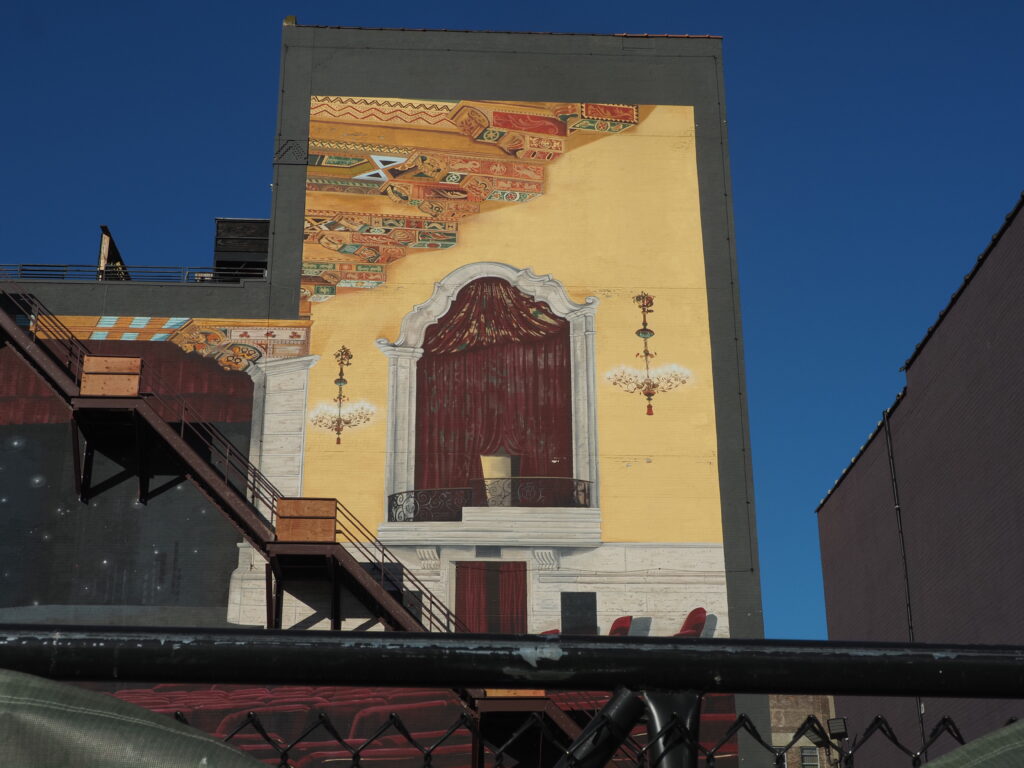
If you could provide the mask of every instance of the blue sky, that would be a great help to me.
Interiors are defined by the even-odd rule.
[[[1024,184],[1024,103],[1018,77],[1024,69],[1024,5],[1017,0],[974,2],[702,2],[585,4],[517,3],[392,3],[265,2],[56,4],[8,11],[0,56],[5,72],[3,136],[6,157],[0,221],[9,262],[90,263],[95,257],[98,224],[109,224],[129,263],[204,265],[210,261],[214,216],[267,216],[282,18],[293,13],[303,24],[613,33],[719,34],[725,37],[726,88],[767,636],[823,639],[826,635],[814,509],[904,383],[899,369],[1014,204]]]

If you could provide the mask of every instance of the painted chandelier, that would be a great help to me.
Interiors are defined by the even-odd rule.
[[[353,358],[352,353],[345,345],[335,352],[334,357],[338,364],[338,377],[334,382],[338,391],[331,404],[324,403],[317,406],[312,412],[311,422],[314,426],[336,433],[336,444],[340,444],[341,433],[345,430],[357,427],[370,422],[376,411],[374,406],[364,401],[350,402],[343,390],[348,383],[344,374],[345,367],[350,366]]]
[[[649,340],[656,334],[648,325],[648,315],[653,313],[654,297],[643,291],[632,298],[642,313],[642,326],[634,332],[643,341],[643,349],[636,356],[643,359],[644,370],[623,366],[616,368],[606,374],[606,379],[612,384],[629,393],[639,393],[647,399],[646,415],[654,415],[653,400],[656,394],[674,389],[686,383],[690,377],[690,372],[679,365],[671,364],[655,368],[651,368],[651,361],[657,355],[649,348]]]

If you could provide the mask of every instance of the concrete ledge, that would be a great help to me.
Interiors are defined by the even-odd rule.
[[[382,523],[378,529],[378,538],[388,545],[422,546],[425,541],[433,545],[480,545],[584,547],[600,546],[601,540],[600,510],[594,508],[464,507],[462,522],[420,522]]]

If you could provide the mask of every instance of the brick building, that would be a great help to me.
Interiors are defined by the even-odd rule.
[[[1024,367],[1019,338],[1024,322],[1024,212],[1024,200],[1015,207],[905,365],[906,385],[883,419],[817,510],[830,640],[992,644],[1024,644],[1024,558],[1024,520],[1018,512],[1024,502],[1024,476],[1017,459],[1024,451],[1024,413],[1020,401],[1020,382]],[[1024,711],[1020,701],[925,700],[920,718],[914,698],[882,700],[842,697],[836,699],[836,714],[849,718],[851,734],[861,732],[875,714],[885,714],[909,744],[919,744],[921,730],[929,732],[942,715],[951,715],[968,739],[994,729]],[[945,751],[953,742],[945,741],[931,755]],[[894,486],[898,494],[900,513],[895,510]]]

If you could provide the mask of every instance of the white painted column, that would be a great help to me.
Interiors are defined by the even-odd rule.
[[[301,496],[302,487],[309,370],[320,358],[316,354],[296,358],[262,359],[247,370],[253,381],[253,395],[249,460],[286,496]],[[229,587],[227,622],[263,626],[266,619],[265,582],[265,562],[248,543],[240,542],[238,567],[232,574]]]
[[[387,444],[388,448],[385,458],[385,499],[392,494],[413,490],[415,486],[416,407],[417,389],[417,363],[425,351],[420,347],[410,347],[394,345],[379,339],[376,344],[388,358],[389,367],[388,376]]]
[[[591,482],[590,507],[599,508],[599,491],[596,400],[595,317],[597,299],[589,296],[584,307],[569,312],[566,316],[570,326],[572,425],[574,460],[573,477]]]
[[[302,489],[304,445],[306,421],[309,369],[320,359],[316,354],[302,357],[262,360],[253,365],[249,370],[254,382],[250,460],[285,496],[300,496]]]

